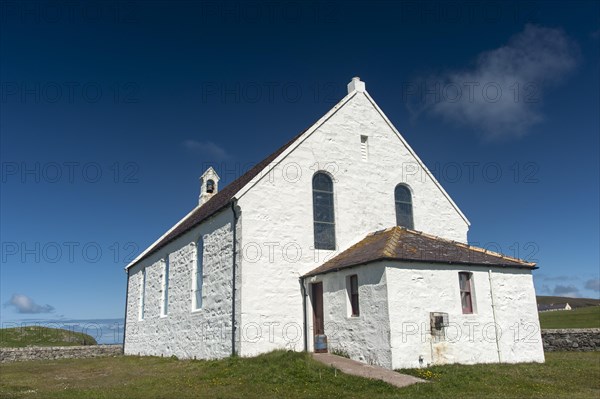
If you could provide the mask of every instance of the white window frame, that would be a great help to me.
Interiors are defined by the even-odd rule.
[[[414,229],[414,199],[413,192],[411,188],[408,184],[404,183],[398,183],[394,189],[394,198],[396,221],[396,225],[410,229]],[[410,213],[402,216],[410,216],[409,226],[404,226],[399,223],[399,215],[400,217],[398,206],[400,204],[405,206],[409,206]],[[410,201],[399,200],[398,196],[396,195],[399,187],[405,188],[408,192]]]
[[[461,306],[461,310],[463,315],[471,315],[476,314],[475,287],[474,286],[474,277],[473,272],[469,271],[458,271],[459,281],[459,295]],[[463,297],[463,292],[468,294],[469,301],[470,305],[470,311],[464,309],[462,301]],[[461,275],[467,275],[468,290],[463,290],[461,286]]]
[[[162,287],[161,294],[162,292],[161,311],[161,317],[165,317],[168,315],[169,299],[168,297],[169,293],[169,284],[170,270],[169,255],[168,253],[163,261],[164,265],[163,272]]]
[[[313,226],[313,239],[314,249],[319,250],[335,251],[337,247],[336,226],[335,194],[334,179],[330,174],[322,170],[320,170],[314,173],[311,181],[312,189]],[[320,220],[316,220],[316,214],[315,193],[321,193],[325,195],[331,195],[333,221],[331,222]],[[317,240],[316,229],[317,225],[329,225],[333,230],[333,240],[331,248],[325,246],[326,243]],[[323,175],[327,177],[331,183],[331,191],[326,191],[315,188],[315,184],[314,182],[317,175]]]
[[[360,287],[358,279],[358,274],[354,273],[346,276],[346,290],[347,318],[351,318],[353,319],[360,318],[360,292],[359,287]],[[351,281],[354,276],[356,279],[356,286],[357,308],[357,313],[354,315],[352,301],[353,292],[352,294],[352,285]]]
[[[193,270],[192,287],[191,291],[192,295],[192,312],[199,311],[201,310],[203,305],[202,301],[203,289],[203,284],[204,246],[204,241],[202,237],[201,237],[194,243],[196,250],[195,262]],[[198,288],[198,277],[200,277],[200,284]]]
[[[144,320],[145,314],[144,315],[145,310],[146,282],[146,268],[144,267],[141,271],[140,287],[139,308],[139,319],[140,321]]]

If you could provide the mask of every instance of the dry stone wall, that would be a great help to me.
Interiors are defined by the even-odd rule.
[[[542,330],[542,335],[544,351],[548,352],[559,351],[600,351],[600,328],[593,328],[591,329],[552,329]]]
[[[69,359],[78,358],[89,358],[107,356],[114,356],[121,355],[123,349],[122,345],[92,345],[88,346],[74,346],[52,347],[35,347],[13,348],[0,348],[0,363],[4,363],[18,361],[41,360]]]

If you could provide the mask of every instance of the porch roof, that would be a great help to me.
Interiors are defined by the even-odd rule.
[[[424,263],[451,264],[460,265],[475,265],[501,267],[537,269],[536,264],[473,246],[401,227],[397,226],[369,234],[362,240],[303,276],[307,277],[330,272],[350,267],[385,260],[393,260]]]

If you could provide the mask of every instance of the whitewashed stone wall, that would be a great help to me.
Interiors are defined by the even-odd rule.
[[[390,317],[387,298],[387,285],[384,265],[380,263],[369,267],[358,267],[314,277],[307,281],[308,284],[321,281],[323,285],[324,319],[325,332],[327,336],[329,352],[341,351],[355,360],[388,368],[392,368],[392,360],[390,342]],[[359,317],[350,317],[351,309],[347,288],[347,277],[356,273],[359,286]]]
[[[492,307],[488,269],[476,266],[466,267],[435,265],[421,265],[398,262],[386,262],[386,273],[390,314],[392,361],[393,368],[409,368],[432,364],[461,363],[467,364],[505,362],[543,362],[544,358],[531,271],[518,269],[492,269],[492,284],[496,314],[495,323]],[[458,277],[458,271],[472,272],[474,314],[462,314]],[[432,340],[430,333],[430,312],[448,312],[450,326],[445,328],[445,340]],[[496,345],[496,325],[498,329],[499,341]],[[419,362],[421,356],[424,362]]]
[[[336,238],[340,252],[371,232],[396,225],[394,191],[398,183],[407,183],[413,191],[414,229],[466,243],[468,225],[444,194],[418,165],[416,160],[364,94],[358,93],[272,169],[239,196],[239,203],[244,213],[242,228],[242,289],[243,295],[241,316],[242,342],[240,354],[249,356],[278,348],[303,349],[303,340],[301,336],[296,339],[294,331],[303,327],[302,299],[299,277],[322,263],[336,252],[313,250],[312,178],[317,170],[327,170],[334,178],[334,191]],[[368,135],[368,160],[364,161],[361,155],[361,135]],[[308,345],[312,349],[312,333]]]
[[[124,350],[125,354],[141,355],[174,356],[181,358],[219,358],[231,355],[232,289],[232,255],[233,245],[232,228],[233,216],[231,210],[226,209],[168,245],[130,269],[127,317]],[[192,310],[193,282],[196,260],[196,242],[201,235],[204,239],[202,308],[196,311]],[[162,292],[165,255],[169,256],[170,264],[169,303],[168,314],[161,317]],[[144,266],[146,270],[146,290],[144,319],[139,321],[141,277]]]

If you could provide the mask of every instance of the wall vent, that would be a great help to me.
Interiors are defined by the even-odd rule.
[[[449,320],[448,313],[436,312],[430,312],[430,329],[432,337],[437,341],[442,341],[445,337],[445,328],[449,326]]]
[[[361,157],[363,161],[367,161],[368,159],[368,136],[362,135],[360,136],[361,142]]]

